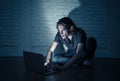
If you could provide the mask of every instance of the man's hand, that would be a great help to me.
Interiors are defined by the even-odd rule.
[[[49,64],[46,62],[45,61],[44,66],[47,66]]]
[[[66,65],[57,65],[57,67],[56,68],[61,71],[65,70],[67,67]]]
[[[48,69],[52,68],[51,67],[50,63],[46,62],[45,61],[44,66]]]
[[[45,66],[49,65],[49,62],[45,62],[44,65]]]
[[[44,66],[47,66],[49,64],[52,54],[56,48],[58,44],[57,42],[53,42],[53,44],[52,44],[50,49],[48,53],[46,59],[46,63],[45,61]]]

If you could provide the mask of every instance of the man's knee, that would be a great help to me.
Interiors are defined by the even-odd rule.
[[[94,55],[97,47],[97,42],[95,38],[91,37],[87,40],[86,45],[86,50],[87,56],[85,57],[89,59],[93,58]]]
[[[53,63],[64,64],[70,60],[70,58],[64,57],[59,57],[55,56],[51,58],[53,59],[51,60]]]
[[[53,62],[51,63],[57,63],[58,61],[56,57],[52,57],[51,61]]]
[[[97,47],[97,42],[95,38],[93,37],[89,37],[89,38],[86,43],[86,48],[88,51],[95,52],[95,51]]]

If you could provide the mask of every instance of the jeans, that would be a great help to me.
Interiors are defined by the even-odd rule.
[[[97,47],[97,43],[95,39],[92,37],[90,37],[87,41],[84,49],[82,53],[80,59],[79,57],[79,61],[81,61],[87,59],[92,59],[95,53],[96,47]],[[52,61],[54,63],[64,64],[65,63],[69,61],[76,52],[76,50],[72,50],[74,51],[69,51],[65,53],[55,54],[53,54],[51,62]]]

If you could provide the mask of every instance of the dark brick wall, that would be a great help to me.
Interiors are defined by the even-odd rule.
[[[107,57],[120,58],[119,52],[120,46],[119,29],[119,16],[120,12],[118,8],[120,7],[119,4],[119,0],[69,0],[0,0],[0,56],[20,56],[22,55],[22,51],[25,50],[41,53],[46,54],[52,42],[57,31],[56,28],[56,22],[62,17],[67,16],[73,19],[73,20],[77,26],[83,28],[86,32],[88,37],[95,37],[97,41],[98,45],[96,52],[95,57]]]

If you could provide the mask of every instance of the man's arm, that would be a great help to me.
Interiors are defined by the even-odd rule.
[[[56,48],[58,44],[57,42],[53,42],[48,52],[46,59],[46,61],[44,65],[46,66],[50,61],[52,53],[53,53]]]
[[[71,59],[70,61],[65,64],[64,65],[62,68],[63,69],[65,69],[71,65],[79,59],[83,50],[84,44],[82,43],[78,43],[76,53]]]

